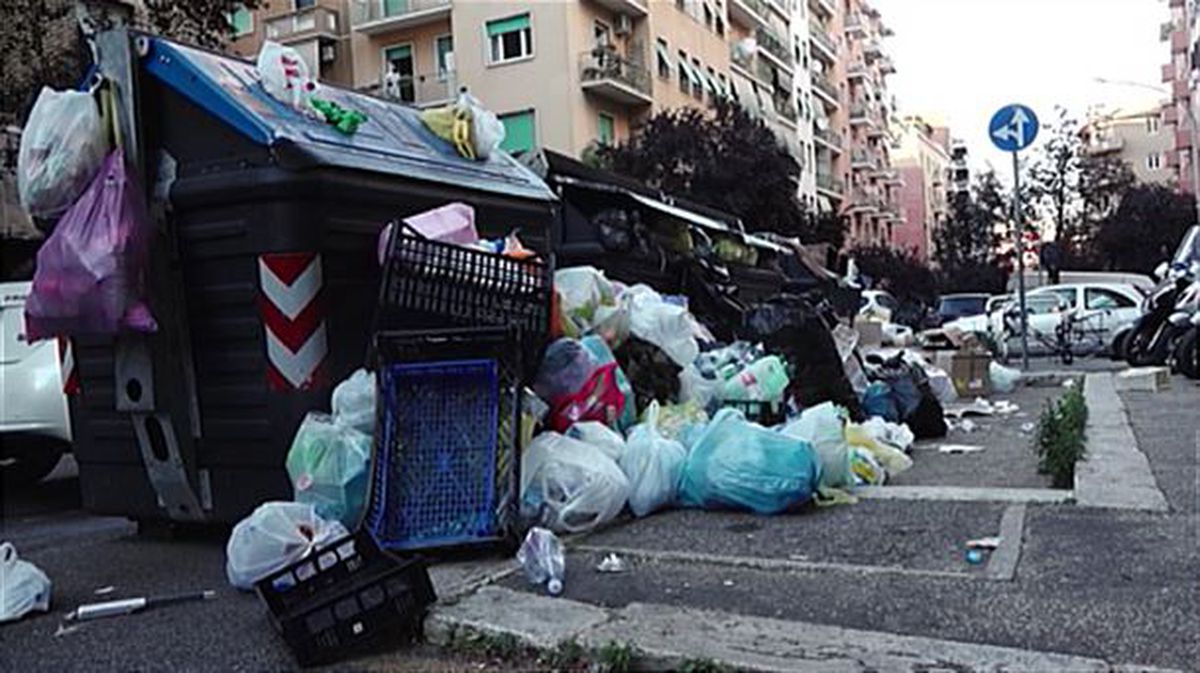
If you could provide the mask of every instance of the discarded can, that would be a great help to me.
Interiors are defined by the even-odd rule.
[[[973,565],[979,565],[983,560],[983,553],[978,549],[968,549],[965,556],[967,562]]]

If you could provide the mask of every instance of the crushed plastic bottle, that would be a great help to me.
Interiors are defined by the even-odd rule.
[[[531,583],[545,586],[549,594],[558,596],[562,592],[565,567],[565,561],[562,543],[552,531],[539,527],[535,527],[530,529],[517,554],[517,560],[522,566],[527,577]]]

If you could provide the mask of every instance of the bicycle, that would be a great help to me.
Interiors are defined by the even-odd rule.
[[[1067,309],[1062,312],[1052,331],[1040,330],[1029,324],[1028,335],[1032,346],[1039,346],[1049,351],[1050,355],[1057,356],[1064,365],[1071,365],[1077,357],[1090,357],[1100,354],[1107,346],[1105,337],[1106,333],[1102,320],[1104,313],[1093,313],[1080,317],[1078,309]],[[1002,363],[1008,364],[1012,355],[1009,344],[1011,340],[1020,338],[1019,310],[1010,310],[1005,316],[1003,329],[997,341],[998,355]]]

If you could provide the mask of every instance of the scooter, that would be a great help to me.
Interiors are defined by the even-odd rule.
[[[1181,301],[1190,302],[1191,298],[1184,299],[1184,295],[1200,276],[1200,226],[1193,226],[1184,237],[1171,261],[1162,263],[1154,273],[1161,283],[1143,303],[1143,314],[1137,321],[1123,344],[1126,352],[1126,360],[1134,366],[1163,365],[1171,355],[1173,344],[1178,335],[1177,327],[1168,320],[1178,310],[1183,310],[1178,305]]]
[[[1197,351],[1197,341],[1200,336],[1200,280],[1196,280],[1189,290],[1190,302],[1171,315],[1168,319],[1176,336],[1172,345],[1171,368],[1174,373],[1181,373],[1192,379],[1200,378],[1200,355]]]

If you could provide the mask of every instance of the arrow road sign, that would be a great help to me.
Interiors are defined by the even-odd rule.
[[[992,117],[989,127],[989,135],[996,147],[1007,152],[1015,152],[1030,146],[1036,137],[1039,129],[1039,124],[1036,114],[1025,105],[1013,104],[1000,109]]]

